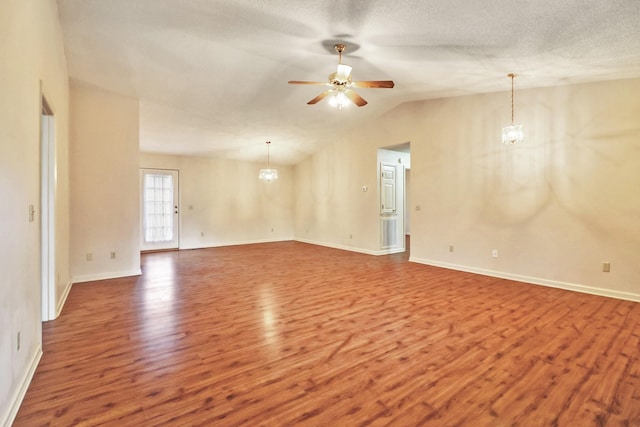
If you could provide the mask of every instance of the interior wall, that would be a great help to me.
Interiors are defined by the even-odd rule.
[[[11,423],[41,354],[40,211],[40,117],[41,87],[54,110],[56,121],[56,160],[57,178],[55,186],[56,202],[56,286],[59,292],[70,283],[68,260],[68,122],[69,118],[68,95],[68,75],[56,1],[25,1],[11,0],[2,2],[0,9],[0,51],[2,55],[0,62],[0,189],[4,202],[0,204],[0,271],[2,275],[0,288],[0,425],[7,425]],[[29,221],[29,205],[33,205],[35,210],[34,221]],[[18,350],[18,333],[20,333],[20,345]]]
[[[640,174],[640,80],[635,79],[516,91],[515,117],[524,127],[526,140],[522,145],[506,146],[500,143],[501,128],[510,122],[510,93],[504,92],[425,101],[403,104],[367,127],[355,130],[340,141],[296,167],[296,236],[305,236],[305,227],[318,232],[329,245],[341,245],[343,237],[328,230],[333,225],[337,230],[355,226],[353,217],[333,222],[314,213],[319,198],[325,207],[344,203],[345,210],[361,213],[358,222],[369,224],[376,213],[362,197],[344,197],[353,181],[363,181],[375,173],[375,152],[377,148],[404,141],[411,141],[411,207],[412,261],[640,301],[640,266],[635,259],[640,251],[640,198],[636,197]],[[337,156],[355,172],[335,171],[315,165],[329,164]],[[611,273],[602,272],[602,262],[611,262]],[[373,248],[368,241],[363,240],[360,247]],[[492,249],[498,249],[498,258],[492,257]]]
[[[187,249],[228,245],[289,240],[293,240],[293,167],[277,165],[278,179],[271,182],[263,182],[258,179],[258,171],[263,165],[252,163],[205,157],[164,155],[160,154],[140,153],[140,168],[170,169],[179,171],[180,224],[180,249]]]
[[[368,140],[342,139],[338,138],[335,142],[328,144],[325,149],[297,164],[295,168],[295,187],[294,232],[297,240],[309,243],[373,254],[380,254],[380,242],[377,182],[377,153]],[[367,186],[367,191],[362,191],[363,186]]]
[[[140,274],[139,239],[139,125],[137,100],[101,90],[78,82],[72,82],[70,96],[70,108],[72,119],[70,127],[71,211],[71,270],[74,282],[79,282]],[[115,252],[115,259],[110,255]]]

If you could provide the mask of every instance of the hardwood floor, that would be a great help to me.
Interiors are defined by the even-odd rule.
[[[43,325],[44,355],[15,422],[15,426],[115,425],[302,426],[640,426],[640,304],[559,290],[410,263],[401,255],[377,257],[292,242],[146,254],[143,258],[143,276],[74,285],[60,318]]]

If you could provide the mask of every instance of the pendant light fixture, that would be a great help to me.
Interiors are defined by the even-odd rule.
[[[270,156],[269,147],[271,142],[266,140],[267,148],[267,160],[268,160],[266,169],[260,169],[259,174],[259,179],[265,181],[269,182],[278,178],[278,173],[276,169],[270,168]]]
[[[512,144],[521,143],[524,137],[522,125],[518,125],[514,124],[514,79],[517,75],[511,72],[508,76],[511,80],[511,125],[503,127],[502,132],[502,144]]]

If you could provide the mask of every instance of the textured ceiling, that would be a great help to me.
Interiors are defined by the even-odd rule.
[[[516,89],[640,76],[640,0],[366,0],[57,0],[71,78],[140,99],[140,144],[143,151],[220,156],[243,160],[264,161],[266,140],[271,140],[271,156],[273,163],[294,164],[318,149],[338,132],[384,113],[403,102],[511,89],[506,73],[517,72]],[[346,108],[340,111],[330,108],[326,100],[312,107],[305,104],[323,90],[322,86],[288,86],[287,80],[325,81],[336,66],[338,57],[331,46],[339,41],[348,45],[343,62],[352,66],[354,80],[395,80],[395,89],[358,89],[358,93],[369,101],[368,106]]]

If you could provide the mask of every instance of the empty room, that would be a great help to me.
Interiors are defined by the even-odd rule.
[[[0,9],[0,180],[2,229],[0,243],[0,426],[187,426],[640,426],[640,4],[636,1],[437,1],[61,0],[3,0]]]

